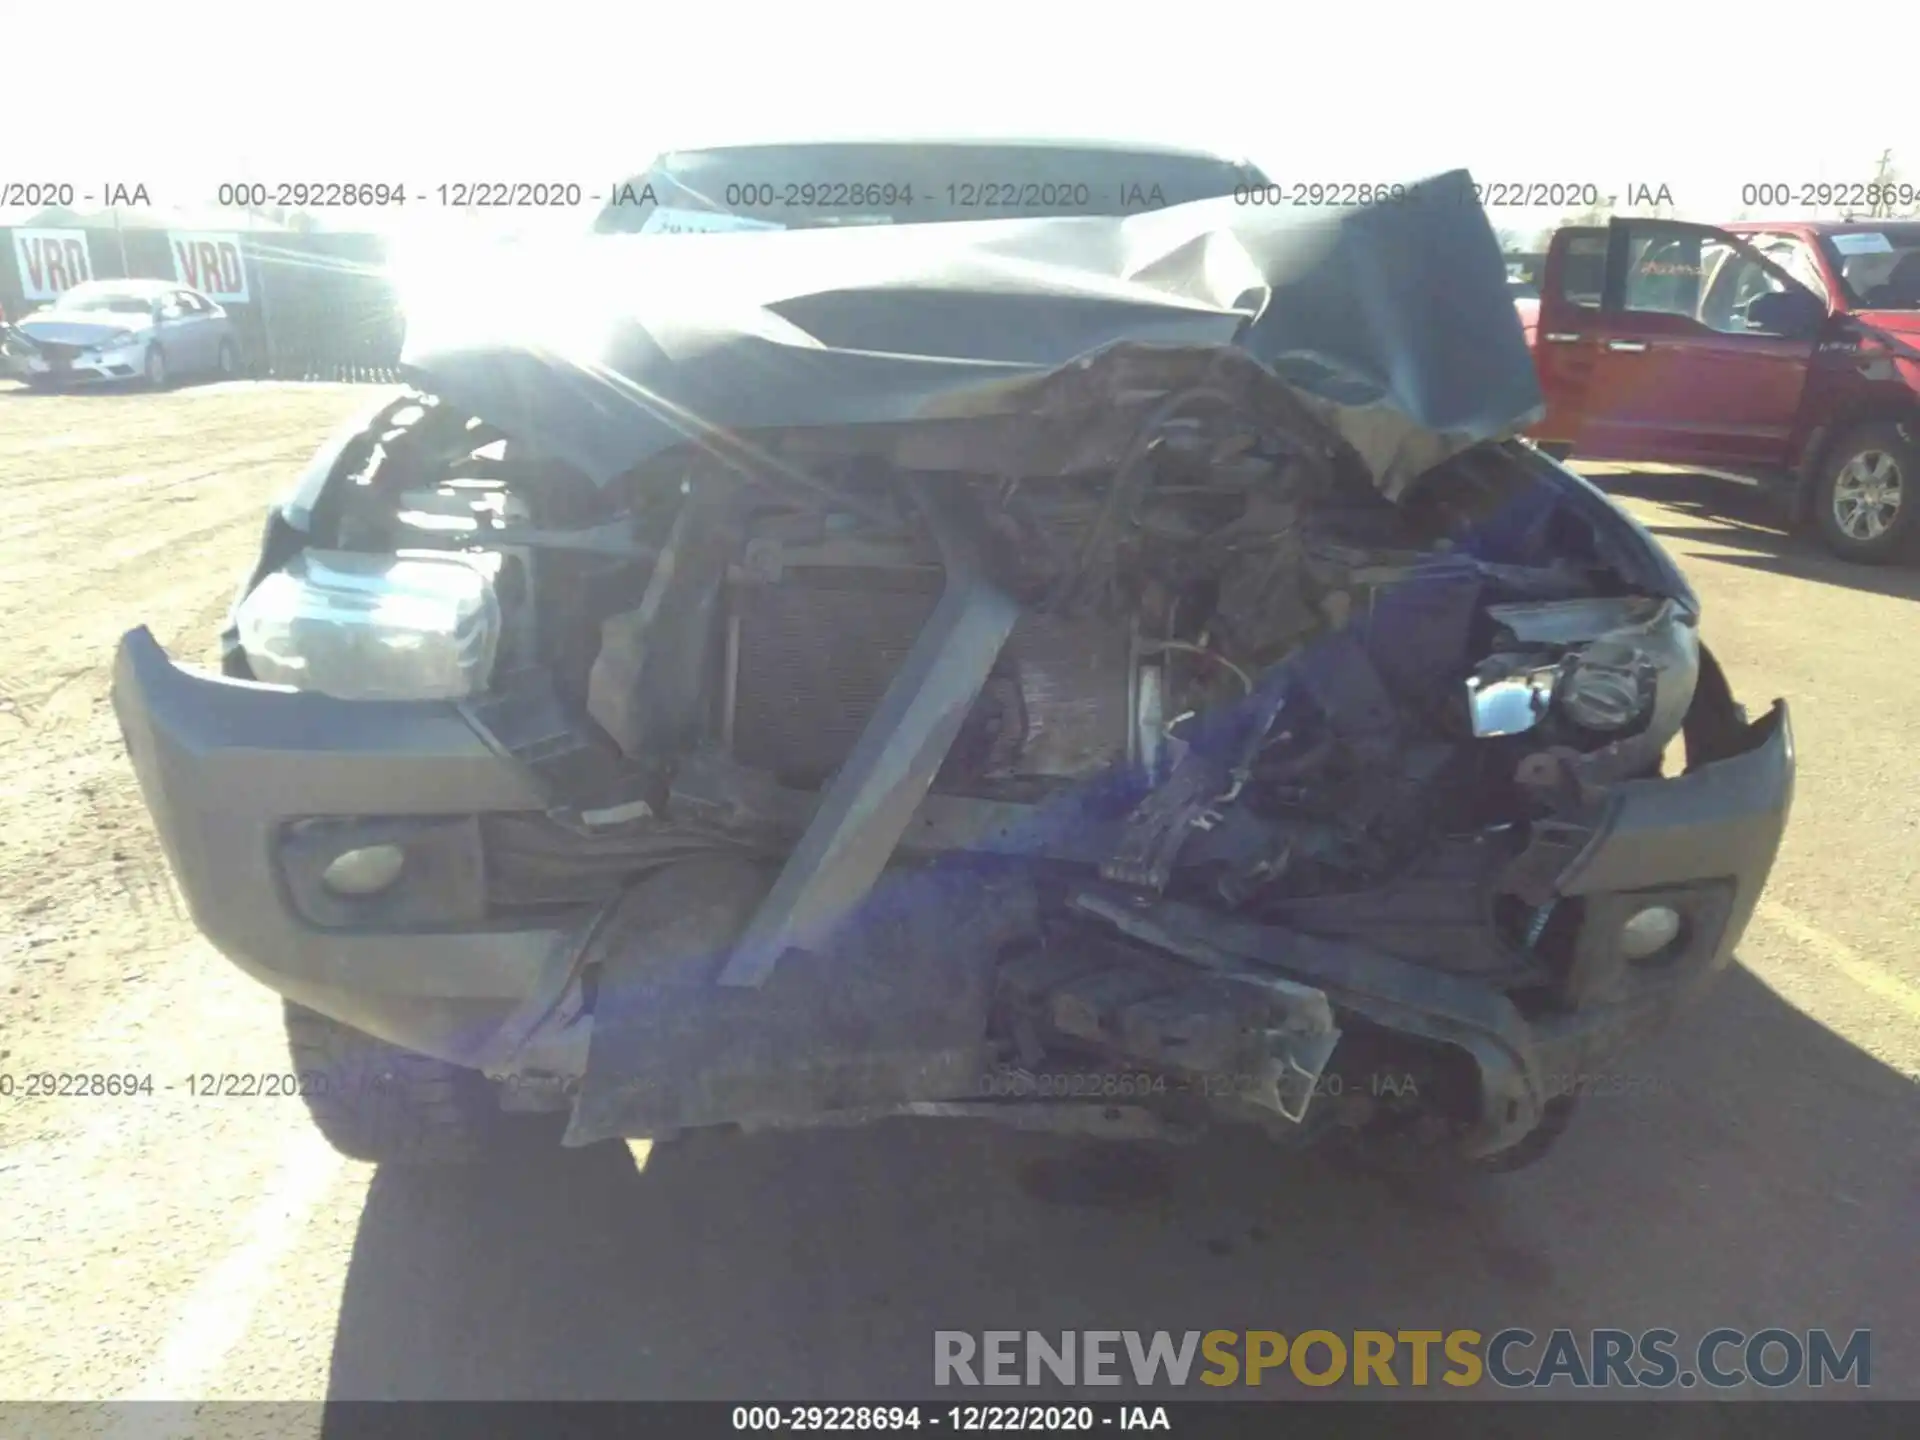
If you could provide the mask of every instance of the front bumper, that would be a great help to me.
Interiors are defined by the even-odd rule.
[[[174,664],[144,626],[123,637],[114,667],[113,702],[139,784],[191,914],[209,941],[242,970],[291,999],[393,1043],[460,1064],[488,1068],[516,1048],[521,1026],[541,1017],[564,989],[586,923],[570,915],[544,924],[502,924],[488,918],[478,880],[478,813],[545,809],[537,783],[515,762],[496,753],[451,702],[354,702],[190,671]],[[428,859],[410,909],[376,911],[363,920],[326,912],[303,857],[314,825],[333,817],[410,816]]]
[[[145,344],[136,344],[105,352],[91,352],[68,359],[55,360],[35,349],[29,349],[12,361],[17,374],[30,381],[59,384],[107,383],[137,378],[143,374],[145,362]]]
[[[515,920],[487,910],[479,815],[546,810],[548,802],[532,772],[496,748],[454,702],[351,702],[181,669],[143,627],[121,640],[112,697],[140,785],[195,922],[238,967],[289,998],[407,1048],[485,1070],[513,1070],[566,1000],[601,908],[591,905]],[[1561,1076],[1576,1074],[1666,1018],[1730,962],[1773,864],[1792,802],[1795,757],[1786,703],[1747,725],[1722,692],[1712,758],[1677,777],[1617,784],[1586,823],[1552,830],[1534,867],[1550,901],[1580,916],[1560,1003],[1525,1008],[1494,987],[1344,943],[1321,942],[1167,903],[1129,911],[1132,938],[1172,951],[1237,956],[1323,990],[1337,1008],[1468,1051],[1480,1071],[1482,1124],[1471,1147],[1485,1153],[1510,1145],[1536,1125]],[[406,894],[369,910],[329,909],[313,878],[348,835],[357,843],[395,839],[410,849]],[[1640,906],[1670,901],[1689,916],[1685,940],[1656,964],[1632,964],[1617,951],[1620,922]]]
[[[1432,970],[1352,944],[1241,921],[1179,903],[1091,908],[1128,937],[1211,967],[1250,963],[1323,990],[1337,1010],[1386,1029],[1467,1052],[1478,1072],[1478,1122],[1462,1140],[1467,1154],[1490,1155],[1511,1148],[1539,1125],[1551,1100],[1581,1093],[1593,1066],[1664,1024],[1730,964],[1771,870],[1791,807],[1795,762],[1788,706],[1780,700],[1757,722],[1724,716],[1715,757],[1677,777],[1639,780],[1615,786],[1588,824],[1541,825],[1523,861],[1545,877],[1543,910],[1565,906],[1578,918],[1564,945],[1563,971],[1552,1002],[1527,1004],[1475,979]],[[1685,918],[1676,944],[1648,961],[1635,963],[1620,948],[1622,922],[1650,905],[1669,905]],[[1713,687],[1703,686],[1697,705],[1711,704]]]

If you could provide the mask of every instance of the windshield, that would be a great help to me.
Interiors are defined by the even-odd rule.
[[[1252,166],[1196,152],[1059,144],[872,144],[770,145],[669,153],[615,191],[593,225],[599,233],[650,233],[728,229],[781,229],[1071,215],[1121,215],[1230,195],[1238,187],[1265,184],[1265,177]]]
[[[1833,231],[1819,237],[1831,265],[1840,274],[1849,304],[1858,309],[1920,310],[1920,224],[1887,224],[1871,230]]]
[[[103,286],[83,285],[66,292],[54,303],[59,310],[69,312],[100,312],[141,315],[149,313],[152,298],[143,293]]]

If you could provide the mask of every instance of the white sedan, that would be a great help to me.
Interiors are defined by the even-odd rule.
[[[178,376],[193,374],[233,377],[239,370],[239,345],[230,319],[219,305],[199,292],[168,280],[95,280],[75,287],[14,325],[7,347],[16,370],[30,385],[52,387],[72,383],[143,379],[152,388],[163,388]]]

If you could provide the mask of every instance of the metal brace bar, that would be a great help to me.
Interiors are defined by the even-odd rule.
[[[895,850],[977,698],[1021,612],[1021,604],[984,576],[968,527],[956,516],[961,499],[925,482],[915,492],[941,550],[946,574],[944,593],[845,762],[826,789],[813,818],[719,976],[720,984],[743,987],[762,986],[786,951],[817,944],[866,897]]]

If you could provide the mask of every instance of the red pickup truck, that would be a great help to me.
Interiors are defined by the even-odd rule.
[[[1666,220],[1620,219],[1606,226],[1562,228],[1552,238],[1536,299],[1516,300],[1546,399],[1546,414],[1529,435],[1555,455],[1700,466],[1782,487],[1795,522],[1811,522],[1829,550],[1849,560],[1880,564],[1908,549],[1920,521],[1920,221],[1745,222],[1717,227]]]

